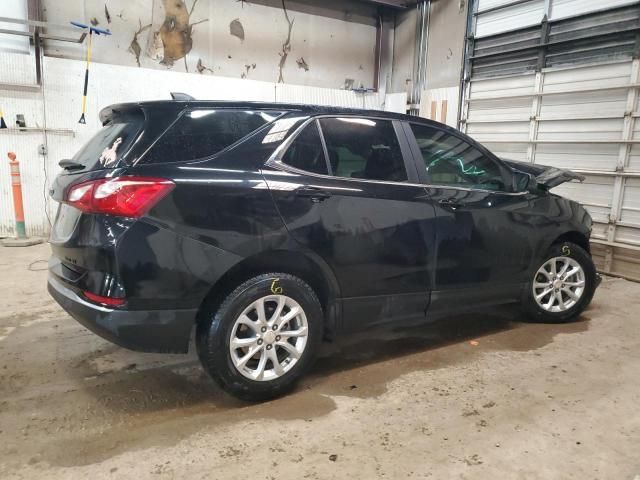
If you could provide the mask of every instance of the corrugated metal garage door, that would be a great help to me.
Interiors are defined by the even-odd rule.
[[[535,0],[529,1],[479,0],[474,7],[466,56],[464,104],[462,108],[461,128],[501,157],[568,168],[586,175],[585,183],[569,183],[556,188],[554,192],[580,201],[591,213],[595,222],[592,240],[594,256],[600,270],[640,280],[640,131],[638,90],[640,85],[640,6],[638,2],[615,0]]]

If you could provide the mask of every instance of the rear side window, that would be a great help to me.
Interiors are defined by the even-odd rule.
[[[402,182],[407,181],[407,175],[399,143],[391,121],[387,120],[347,117],[343,118],[327,118],[319,119],[326,146],[333,175],[341,177]]]
[[[176,122],[151,148],[145,155],[144,159],[145,163],[157,163],[187,161],[209,157],[217,153],[238,141],[279,116],[282,112],[268,111],[247,111],[212,109],[196,109],[184,113]]]
[[[288,148],[281,161],[286,164],[301,170],[314,173],[327,175],[329,173],[321,140],[316,122],[314,120],[299,134]]]
[[[117,123],[112,123],[104,127],[95,134],[74,156],[71,161],[84,165],[86,171],[94,170],[104,168],[114,168],[119,162],[124,152],[126,152],[140,130],[142,123],[142,118],[135,118],[127,120],[122,120]]]

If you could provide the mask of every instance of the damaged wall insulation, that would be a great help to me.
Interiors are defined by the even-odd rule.
[[[327,0],[317,4],[305,1],[280,0],[83,0],[72,2],[58,2],[54,0],[41,0],[46,21],[65,24],[70,18],[94,22],[113,31],[113,36],[94,43],[92,55],[95,62],[240,78],[292,84],[339,88],[344,86],[346,78],[354,79],[354,84],[371,87],[373,83],[376,9],[358,1]],[[84,46],[51,42],[45,46],[45,55],[75,59],[83,59]]]

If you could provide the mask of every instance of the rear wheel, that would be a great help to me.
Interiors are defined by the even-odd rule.
[[[295,276],[279,273],[269,273],[252,278],[236,288],[214,312],[209,312],[199,327],[198,334],[198,352],[203,365],[213,379],[225,390],[235,396],[246,400],[257,401],[276,397],[291,389],[311,364],[321,338],[322,326],[322,310],[316,294],[305,282]]]
[[[548,254],[534,274],[532,280],[526,289],[523,302],[524,307],[532,320],[541,322],[556,323],[571,321],[577,317],[590,303],[596,287],[596,273],[594,264],[589,254],[579,246],[570,242],[563,242],[552,246]]]

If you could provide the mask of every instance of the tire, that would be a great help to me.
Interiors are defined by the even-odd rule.
[[[579,245],[569,242],[561,242],[551,246],[549,252],[532,273],[532,280],[527,284],[523,297],[523,306],[530,320],[542,323],[562,323],[571,321],[577,318],[589,304],[593,297],[597,283],[597,277],[596,270],[590,255]],[[565,276],[563,281],[560,277],[554,284],[552,267],[555,263],[556,273],[561,274],[563,266],[568,265],[566,272],[570,274],[578,266],[582,269],[582,274],[578,271],[570,277]],[[541,295],[551,288],[551,292],[541,297],[538,303],[535,297]],[[582,279],[584,285],[581,291],[579,286]],[[573,297],[569,295],[568,290],[573,292]],[[545,273],[541,272],[544,266]],[[561,298],[556,297],[559,293]],[[551,274],[550,278],[547,274]]]
[[[205,370],[222,389],[240,399],[250,401],[262,401],[280,396],[292,389],[300,378],[311,365],[322,338],[323,313],[320,302],[311,287],[298,277],[282,273],[267,273],[252,278],[238,286],[214,311],[205,312],[197,331],[198,356]],[[264,313],[261,319],[258,312],[260,308]],[[276,328],[268,323],[272,320]],[[289,321],[285,318],[294,315]]]

